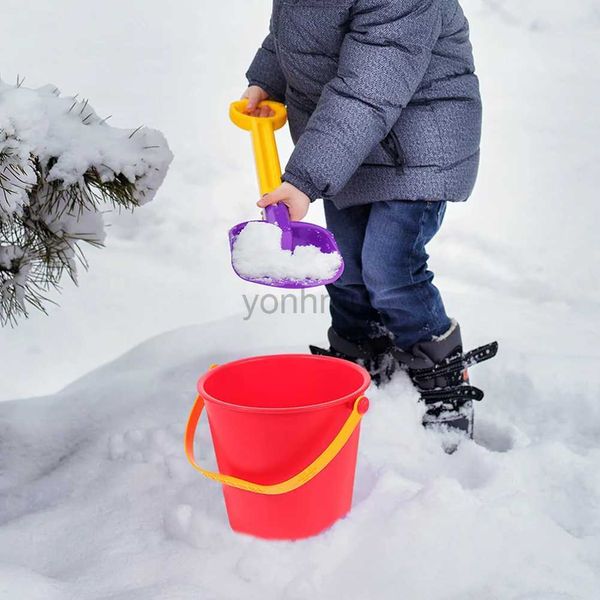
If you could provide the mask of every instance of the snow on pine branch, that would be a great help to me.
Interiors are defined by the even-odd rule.
[[[76,282],[77,263],[86,265],[80,243],[102,245],[105,237],[102,213],[107,207],[133,209],[152,200],[165,177],[173,156],[163,135],[149,128],[121,129],[112,127],[97,115],[87,100],[61,96],[57,89],[50,85],[37,89],[28,89],[19,84],[11,85],[0,80],[0,323],[14,322],[17,316],[26,315],[29,305],[44,310],[45,295],[51,288],[57,288],[64,273]]]

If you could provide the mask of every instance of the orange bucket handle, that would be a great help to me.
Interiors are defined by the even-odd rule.
[[[192,466],[204,476],[225,485],[247,491],[265,495],[277,495],[287,493],[299,488],[308,482],[329,465],[342,449],[353,433],[369,407],[369,400],[364,396],[359,396],[355,401],[350,415],[338,433],[326,449],[309,465],[299,473],[287,480],[277,484],[265,485],[251,482],[232,476],[206,470],[196,463],[194,452],[194,440],[198,424],[204,408],[204,400],[199,394],[189,416],[185,434],[185,451],[188,459]]]

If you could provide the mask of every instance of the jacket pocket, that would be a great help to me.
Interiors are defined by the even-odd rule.
[[[392,162],[393,165],[402,173],[405,163],[405,155],[401,143],[393,129],[388,134],[381,143],[380,143],[384,151],[388,156]]]
[[[363,163],[366,166],[380,166],[400,168],[403,166],[403,161],[401,151],[400,153],[397,146],[389,134],[386,138],[379,143],[375,145]]]
[[[442,138],[436,116],[430,104],[409,104],[402,112],[400,118],[393,127],[391,133],[397,147],[401,149],[405,167],[440,167],[444,162]]]

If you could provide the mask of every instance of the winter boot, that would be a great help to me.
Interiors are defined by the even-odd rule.
[[[359,343],[351,342],[341,337],[331,327],[328,332],[328,339],[331,347],[327,350],[314,346],[309,346],[312,355],[329,356],[344,359],[358,364],[363,367],[369,372],[374,383],[378,385],[390,379],[398,366],[397,362],[393,355],[394,347],[392,339],[385,335],[369,339]]]
[[[431,341],[418,343],[408,352],[396,350],[395,357],[407,371],[427,408],[423,423],[427,427],[439,427],[462,431],[469,437],[473,437],[473,401],[481,401],[484,396],[483,392],[469,383],[468,367],[496,356],[498,348],[497,341],[464,354],[463,349],[460,328],[456,322],[452,326],[446,334]]]

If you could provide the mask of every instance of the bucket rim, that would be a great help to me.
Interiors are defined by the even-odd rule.
[[[352,403],[365,392],[371,383],[371,378],[368,372],[359,365],[340,358],[297,353],[290,353],[286,354],[272,354],[249,357],[214,366],[205,373],[198,379],[197,386],[198,394],[202,397],[206,404],[215,404],[235,411],[265,414],[291,414],[331,408],[346,403]],[[362,377],[362,383],[358,389],[339,398],[332,400],[315,404],[286,407],[258,407],[241,405],[219,399],[206,392],[204,385],[207,380],[221,370],[233,365],[276,358],[298,358],[302,360],[309,360],[328,361],[332,363],[343,363],[345,367],[353,370]]]

